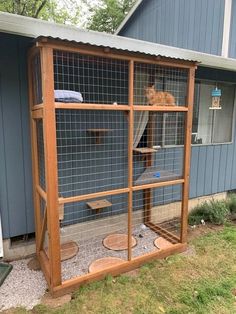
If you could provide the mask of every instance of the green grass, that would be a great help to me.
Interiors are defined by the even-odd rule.
[[[236,301],[232,291],[236,286],[236,227],[229,225],[220,230],[210,232],[191,241],[191,245],[195,247],[196,255],[182,256],[184,255],[178,255],[162,260],[147,264],[140,269],[137,276],[133,277],[127,275],[123,275],[116,278],[108,277],[104,280],[83,287],[73,294],[73,298],[71,302],[58,309],[51,309],[43,305],[37,306],[31,312],[35,314],[46,313],[71,314],[75,313],[118,314],[154,314],[152,313],[183,314],[187,313],[196,314],[217,314],[236,313]],[[27,312],[24,309],[17,309],[12,313],[22,314]]]

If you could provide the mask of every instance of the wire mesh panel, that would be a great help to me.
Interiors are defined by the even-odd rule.
[[[72,241],[78,245],[78,252],[72,259],[62,262],[62,278],[64,280],[95,271],[94,270],[92,263],[99,259],[107,257],[122,259],[121,262],[127,259],[127,236],[128,232],[127,227],[127,214],[128,194],[119,194],[117,195],[108,195],[105,197],[100,197],[74,203],[64,204],[64,216],[61,222],[60,236],[62,245]],[[103,264],[104,270],[107,266],[106,259]],[[63,253],[63,254],[67,253],[66,248]]]
[[[128,132],[127,117],[125,113],[120,111],[74,110],[60,110],[56,110],[57,140],[58,168],[59,186],[60,197],[67,197],[122,188],[127,187],[127,136]]]
[[[43,190],[46,190],[45,175],[45,163],[44,144],[43,123],[43,121],[42,119],[39,119],[35,120],[36,125],[37,139],[37,146],[38,164],[39,182],[40,185]]]
[[[148,253],[158,249],[163,249],[170,247],[174,244],[179,242],[181,222],[182,185],[172,185],[164,187],[135,191],[133,195],[133,206],[132,229],[133,236],[137,237],[142,244],[142,248],[139,250],[133,249],[132,255],[133,257]]]
[[[40,208],[41,226],[41,231],[42,237],[41,242],[42,240],[41,249],[45,251],[45,252],[49,257],[49,243],[48,238],[47,221],[47,217],[46,219],[47,211],[46,204],[45,200],[40,197]]]
[[[58,102],[106,104],[128,104],[128,62],[126,61],[87,55],[78,53],[74,53],[59,51],[54,51],[54,71],[55,93],[55,97]]]
[[[134,111],[134,119],[133,152],[134,150],[133,161],[134,185],[139,185],[173,180],[182,178],[184,149],[185,121],[185,113],[181,112],[170,112]]]
[[[33,91],[32,89],[33,95],[33,105],[41,104],[42,102],[42,86],[41,67],[40,55],[38,52],[34,57],[31,62],[32,80],[33,85],[32,83]]]
[[[186,106],[187,87],[188,71],[187,69],[178,68],[172,67],[166,67],[153,64],[135,63],[134,76],[134,105],[143,105],[166,106]]]

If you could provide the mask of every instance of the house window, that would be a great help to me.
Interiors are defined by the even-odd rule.
[[[235,85],[227,83],[221,83],[217,84],[217,88],[221,89],[222,94],[221,101],[221,105],[222,109],[216,110],[212,110],[208,108],[211,107],[211,94],[212,90],[216,87],[216,82],[198,81],[195,85],[195,91],[194,104],[193,115],[192,138],[192,144],[209,144],[224,143],[231,142],[232,140],[233,114],[235,98]]]

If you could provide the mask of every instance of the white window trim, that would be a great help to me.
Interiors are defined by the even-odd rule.
[[[231,18],[232,4],[232,0],[225,0],[224,17],[223,31],[222,46],[221,56],[227,58],[228,58],[229,52],[229,42],[230,32]]]

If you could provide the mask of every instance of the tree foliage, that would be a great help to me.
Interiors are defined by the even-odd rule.
[[[91,30],[94,30],[103,32],[114,33],[126,15],[132,7],[136,1],[137,0],[102,0],[98,6],[94,8],[95,7],[90,7],[90,10],[92,14],[89,22],[87,28]]]
[[[0,11],[2,11],[35,18],[39,18],[60,23],[64,23],[77,24],[79,19],[79,7],[76,0],[68,0],[60,1],[54,0],[0,0]]]

